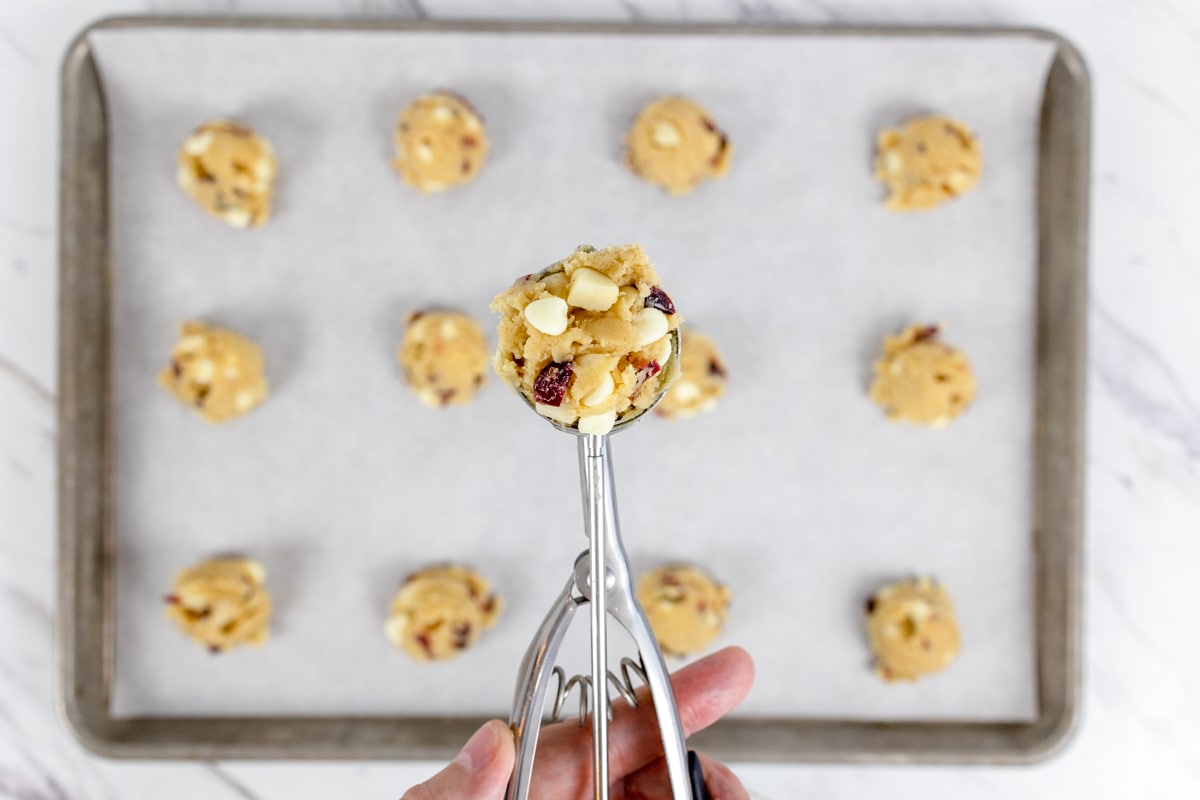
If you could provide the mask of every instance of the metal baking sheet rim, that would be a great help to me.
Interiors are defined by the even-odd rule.
[[[1070,738],[1079,715],[1088,215],[1090,171],[1091,90],[1087,66],[1074,44],[1044,29],[919,27],[682,25],[395,21],[349,21],[253,18],[135,16],[104,19],[81,32],[65,54],[61,76],[58,466],[59,570],[57,636],[58,699],[63,720],[83,745],[97,754],[117,758],[441,759],[450,757],[483,719],[435,717],[113,717],[108,700],[113,666],[112,543],[110,393],[107,127],[104,98],[87,37],[99,29],[214,28],[331,31],[447,31],[775,36],[930,36],[1030,38],[1053,43],[1057,50],[1046,81],[1041,122],[1037,195],[1038,249],[1033,544],[1036,552],[1036,626],[1038,713],[1032,722],[881,722],[828,719],[729,719],[691,738],[694,746],[727,761],[760,762],[1035,763],[1056,754]]]

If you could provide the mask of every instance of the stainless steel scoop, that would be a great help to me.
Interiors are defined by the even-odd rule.
[[[608,724],[611,715],[610,686],[632,706],[637,706],[635,678],[648,685],[658,724],[674,800],[708,800],[698,759],[687,753],[675,699],[662,653],[634,593],[632,575],[620,535],[609,437],[633,424],[659,403],[669,381],[664,381],[652,405],[641,413],[617,421],[609,435],[589,435],[544,416],[554,427],[577,436],[585,529],[590,547],[578,556],[572,573],[530,645],[520,667],[510,720],[517,742],[517,760],[506,796],[507,800],[526,800],[529,794],[538,737],[550,684],[555,682],[551,719],[559,720],[571,689],[578,688],[580,726],[585,725],[591,695],[593,750],[593,796],[598,800],[609,799]],[[568,678],[555,663],[559,648],[578,606],[590,605],[591,647],[591,675]],[[637,659],[623,658],[619,675],[608,669],[607,621],[610,616],[629,632],[638,650]],[[663,371],[669,376],[679,368],[679,332],[671,330],[672,354]],[[596,575],[603,575],[602,590],[596,592]]]

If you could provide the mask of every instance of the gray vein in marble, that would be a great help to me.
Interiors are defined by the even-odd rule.
[[[38,598],[31,593],[11,584],[0,587],[1,596],[7,596],[13,604],[29,616],[36,618],[38,624],[49,631],[53,624],[53,616],[48,606]]]
[[[784,19],[779,10],[766,0],[734,0],[738,10],[739,20],[748,22],[765,21],[777,21]],[[823,8],[819,2],[812,2],[816,7]]]
[[[28,782],[28,777],[0,766],[0,796],[9,800],[71,800],[61,785],[50,775],[42,775],[45,785],[40,787]]]
[[[5,28],[0,27],[0,43],[12,52],[22,61],[30,65],[36,66],[38,60],[36,54],[25,48],[18,38]]]
[[[1167,94],[1156,87],[1127,73],[1123,73],[1115,69],[1110,69],[1112,73],[1120,77],[1134,92],[1143,97],[1188,128],[1193,128],[1192,115],[1189,110],[1178,105],[1169,98]]]
[[[206,765],[214,776],[239,796],[245,800],[259,800],[259,796],[254,793],[243,784],[231,775],[230,775],[219,763],[211,762]]]
[[[421,0],[360,0],[355,10],[359,16],[400,16],[419,19],[426,19],[431,18]]]
[[[1147,2],[1140,0],[1139,7],[1155,9],[1170,19],[1171,23],[1190,38],[1200,40],[1200,28],[1192,24],[1190,20],[1170,3],[1158,2]]]
[[[643,10],[629,0],[617,0],[617,5],[619,5],[625,13],[628,19],[635,21],[645,20],[648,18],[644,10]]]
[[[40,402],[47,405],[53,405],[56,400],[56,395],[33,376],[18,365],[0,355],[0,375],[7,375],[15,382],[26,390]]]
[[[1096,365],[1098,379],[1115,399],[1124,406],[1129,414],[1140,421],[1147,428],[1158,432],[1182,446],[1189,461],[1200,461],[1200,410],[1189,396],[1182,382],[1171,367],[1152,344],[1137,335],[1093,298],[1092,307],[1095,318],[1103,323],[1136,355],[1139,360],[1162,378],[1173,397],[1166,401],[1152,397],[1127,380],[1127,376],[1115,372],[1101,359]]]
[[[0,216],[0,228],[41,238],[49,237],[50,233],[50,229],[46,226],[28,223],[6,217]]]
[[[1102,569],[1097,569],[1097,585],[1109,599],[1109,610],[1128,636],[1136,642],[1141,652],[1150,656],[1175,676],[1183,692],[1191,698],[1193,703],[1200,701],[1191,674],[1163,648],[1144,632],[1144,626],[1128,614],[1120,592],[1110,573]]]
[[[1128,720],[1143,727],[1151,739],[1166,746],[1162,749],[1171,751],[1177,757],[1182,766],[1194,775],[1200,776],[1200,761],[1196,760],[1193,752],[1194,746],[1183,742],[1157,718],[1146,710],[1146,706],[1137,687],[1132,693],[1122,688],[1114,688],[1109,693],[1110,699],[1124,706]]]
[[[8,456],[7,462],[11,471],[24,480],[31,480],[33,477],[33,471],[25,464],[12,456]]]
[[[1180,235],[1178,226],[1171,221],[1173,209],[1164,206],[1159,195],[1140,192],[1112,172],[1106,172],[1099,175],[1097,180],[1109,188],[1109,196],[1120,198],[1140,212],[1153,218],[1155,222],[1163,226],[1165,241],[1185,274],[1193,278],[1200,279],[1200,261],[1195,254],[1190,252]],[[1147,262],[1139,253],[1139,257],[1131,262],[1138,266],[1142,266]]]

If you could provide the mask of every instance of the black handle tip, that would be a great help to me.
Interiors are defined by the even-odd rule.
[[[688,750],[688,769],[690,780],[692,796],[693,800],[712,800],[712,797],[708,789],[704,779],[701,763],[699,758],[695,751]]]

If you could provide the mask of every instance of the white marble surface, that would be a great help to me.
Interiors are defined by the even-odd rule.
[[[52,615],[54,562],[55,224],[58,63],[68,41],[86,22],[117,12],[169,11],[461,17],[756,20],[761,21],[1033,24],[1059,29],[1082,48],[1093,71],[1095,103],[1088,462],[1085,701],[1081,727],[1069,749],[1047,764],[1025,768],[745,766],[738,770],[750,786],[769,798],[897,796],[1036,797],[1200,797],[1200,633],[1188,605],[1200,556],[1200,363],[1192,349],[1200,339],[1200,225],[1195,225],[1195,189],[1200,183],[1200,10],[1195,0],[955,0],[898,3],[893,0],[757,0],[655,3],[650,0],[515,0],[503,4],[476,0],[242,0],[6,0],[0,4],[0,799],[37,800],[100,798],[239,798],[394,797],[435,767],[430,764],[131,763],[102,761],[86,755],[59,723],[53,709]]]

